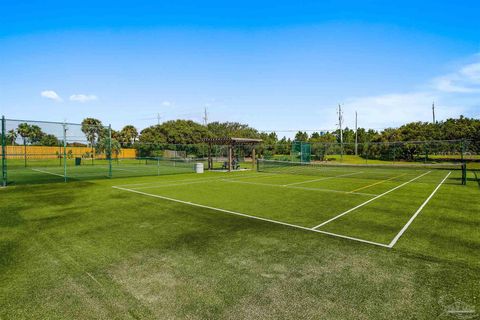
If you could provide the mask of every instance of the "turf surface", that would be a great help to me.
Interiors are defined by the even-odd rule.
[[[480,313],[480,217],[479,186],[473,182],[461,187],[456,172],[449,176],[392,249],[193,205],[197,204],[311,228],[419,176],[422,172],[407,173],[392,171],[373,179],[364,175],[329,178],[331,174],[315,176],[303,175],[255,173],[227,173],[185,174],[78,181],[6,187],[0,190],[0,319],[176,319],[452,319],[456,319],[459,313],[479,318]],[[323,226],[321,230],[387,245],[446,176],[444,171],[429,173]],[[159,198],[166,197],[191,203],[180,203]]]

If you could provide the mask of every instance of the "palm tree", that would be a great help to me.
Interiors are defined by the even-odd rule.
[[[26,123],[20,123],[17,128],[17,133],[22,137],[24,148],[24,164],[26,168],[27,166],[27,153],[26,148],[27,140],[30,136],[31,132],[31,126]]]
[[[42,130],[39,126],[35,125],[31,125],[30,128],[29,139],[32,144],[40,142],[44,134]]]
[[[134,144],[138,136],[138,130],[132,125],[127,125],[121,130],[120,134],[123,140],[126,142],[130,145]]]
[[[81,129],[82,131],[85,135],[90,144],[90,145],[92,152],[92,163],[93,165],[94,155],[94,151],[95,153],[94,147],[95,141],[97,141],[103,133],[104,131],[102,123],[100,120],[93,118],[86,118],[82,121],[81,125]]]
[[[100,139],[95,147],[96,147],[97,154],[98,153],[105,153],[106,159],[109,160],[111,159],[114,154],[118,160],[118,156],[121,151],[121,145],[116,139],[112,138],[111,141],[109,137],[105,137],[101,139]]]
[[[9,130],[6,136],[7,141],[9,141],[13,147],[18,136],[18,134],[14,129],[10,129],[12,130]]]

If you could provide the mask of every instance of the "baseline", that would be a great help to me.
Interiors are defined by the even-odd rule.
[[[173,182],[181,182],[198,181],[202,180],[203,181],[218,181],[223,179],[225,178],[217,177],[210,177],[208,178],[192,178],[175,180],[175,179],[170,181]],[[164,185],[164,183],[159,184],[158,182],[149,182],[145,183],[129,184],[118,185],[118,187],[125,187],[146,186],[152,186],[152,187],[157,185],[160,186]],[[248,175],[244,175],[237,177],[231,179],[238,179],[256,177],[261,175],[257,174],[250,174]]]

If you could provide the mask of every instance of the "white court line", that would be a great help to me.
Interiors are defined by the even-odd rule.
[[[195,178],[176,180],[165,181],[161,183],[155,182],[138,183],[132,184],[122,184],[115,187],[133,187],[136,189],[147,189],[159,187],[166,185],[171,186],[175,186],[175,182],[180,182],[176,185],[183,185],[183,182],[188,182],[193,181],[191,182],[204,181],[223,181],[226,177],[224,178],[220,177],[202,178]],[[261,178],[265,175],[257,174],[252,174],[248,175],[244,175],[233,178],[230,178],[230,180],[235,181],[239,179],[246,179],[259,177]],[[137,186],[146,186],[144,187],[137,188]]]
[[[410,219],[405,225],[400,232],[396,235],[394,239],[390,242],[389,247],[392,248],[414,220],[419,214],[431,199],[445,181],[449,176],[451,173],[450,171],[444,178],[437,186],[434,190],[421,206],[418,209]]]
[[[373,198],[368,200],[363,203],[340,214],[316,226],[311,229],[316,229],[321,227],[345,215],[369,203],[386,195],[389,193],[394,191],[422,177],[431,172],[432,171],[428,171],[428,172],[422,174],[412,179],[381,194]]]
[[[193,184],[208,182],[225,181],[225,179],[221,178],[206,178],[204,179],[196,179],[186,180],[185,182],[175,183],[165,183],[148,186],[142,187],[134,187],[134,189],[139,190],[156,188],[165,187],[171,187],[182,186],[186,185]],[[239,177],[234,179],[243,179],[254,178],[257,176],[246,176],[244,177]],[[235,180],[232,179],[232,181],[238,182]],[[242,181],[238,181],[239,182],[244,182]]]
[[[193,206],[212,210],[244,217],[259,220],[290,227],[323,234],[332,236],[364,243],[384,247],[389,249],[388,245],[371,241],[366,240],[333,233],[319,230],[315,230],[310,228],[288,223],[270,219],[266,218],[263,218],[242,213],[224,209],[203,205],[195,203],[172,198],[166,197],[159,195],[147,193],[131,189],[124,188],[116,186],[112,187],[116,189],[130,192],[161,199]]]
[[[150,170],[145,170],[146,168],[142,168],[140,169],[133,167],[126,169],[125,167],[120,168],[116,167],[112,167],[112,171],[119,171],[136,172],[144,172],[146,171],[157,172],[157,167],[152,168],[148,168],[148,169],[152,169]]]
[[[358,191],[366,189],[371,187],[377,185],[384,183],[403,176],[407,174],[405,173],[403,174],[389,178],[390,179],[386,179],[379,181],[378,181],[369,185],[364,186],[353,190],[351,191],[352,193]]]
[[[43,173],[52,175],[57,176],[64,178],[64,175],[53,173],[51,172],[38,169],[31,169],[31,170]]]
[[[193,181],[180,183],[168,184],[160,184],[158,185],[134,187],[133,189],[136,190],[152,189],[157,188],[168,187],[172,187],[188,185],[203,183],[210,182],[222,181],[220,180],[196,180],[198,181]]]
[[[278,184],[266,183],[255,182],[245,181],[241,181],[226,179],[222,179],[223,181],[228,182],[256,185],[263,186],[277,187],[281,188],[296,189],[313,191],[326,192],[337,193],[346,194],[361,195],[373,197],[377,196],[377,194],[373,194],[356,192],[353,193],[348,191],[343,191],[331,189],[317,188],[313,188],[297,186],[282,185]]]
[[[355,193],[344,191],[335,190],[329,189],[313,188],[293,186],[287,186],[283,185],[266,183],[254,182],[241,181],[232,179],[214,178],[210,179],[206,178],[204,179],[191,179],[183,180],[184,182],[179,181],[183,181],[178,179],[179,183],[166,183],[150,185],[142,186],[137,186],[133,185],[132,190],[138,190],[151,189],[165,187],[174,187],[179,186],[196,184],[208,182],[229,182],[245,184],[285,188],[307,190],[313,191],[330,192],[346,194],[355,194],[373,197],[377,194],[362,193],[356,192]],[[253,178],[253,176],[243,177],[246,178]],[[120,185],[116,187],[123,187],[126,185]],[[240,177],[236,179],[241,179]]]
[[[203,178],[192,178],[176,180],[171,180],[171,181],[172,182],[176,182],[195,181],[201,181],[199,180],[206,181],[212,181],[221,180],[224,178],[220,177],[216,176],[217,177]],[[153,186],[158,185],[160,186],[164,184],[164,183],[159,184],[158,182],[149,182],[147,183],[128,184],[120,185],[117,186],[121,187],[133,187],[138,186],[149,185]],[[261,174],[251,174],[247,175],[242,175],[231,179],[240,179],[245,178],[260,177],[263,175]],[[171,182],[167,181],[165,182]]]
[[[327,177],[311,180],[304,181],[287,184],[283,185],[284,186],[291,186],[295,185],[308,183],[320,181],[326,180],[333,179],[340,177],[344,177],[353,175],[363,173],[362,171],[358,172],[346,174],[338,175],[337,176]]]

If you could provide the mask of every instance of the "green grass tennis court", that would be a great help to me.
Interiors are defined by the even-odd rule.
[[[451,306],[463,305],[462,309],[474,314],[479,307],[480,278],[479,189],[469,173],[467,185],[462,185],[462,170],[456,165],[395,166],[327,165],[296,166],[273,161],[259,161],[259,171],[193,173],[192,167],[132,160],[111,165],[116,179],[97,179],[97,175],[104,177],[110,166],[97,161],[95,165],[69,166],[69,182],[64,184],[63,167],[46,162],[10,170],[12,185],[1,189],[0,252],[0,318],[97,319],[127,318],[132,319],[293,319],[376,319],[399,318],[426,319],[451,319]],[[35,184],[20,183],[30,181],[35,177]]]
[[[115,188],[142,196],[174,201],[194,206],[203,207],[229,214],[243,215],[253,219],[262,219],[268,222],[285,225],[305,230],[391,248],[403,234],[416,216],[435,194],[442,184],[460,185],[461,171],[453,166],[443,167],[428,166],[420,167],[364,166],[305,166],[295,167],[278,165],[276,161],[266,162],[259,172],[227,177],[192,178],[175,181],[120,185]],[[276,164],[272,168],[269,164]]]

